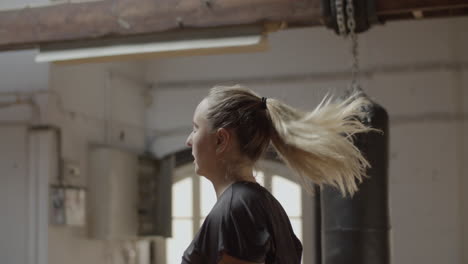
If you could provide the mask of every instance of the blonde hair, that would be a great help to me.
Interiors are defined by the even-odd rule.
[[[353,143],[353,136],[357,133],[369,132],[375,130],[360,122],[366,115],[364,108],[369,104],[368,100],[356,93],[339,102],[333,100],[332,96],[326,96],[318,106],[311,112],[304,112],[287,105],[279,100],[269,98],[266,102],[266,110],[261,98],[251,90],[239,85],[233,86],[217,86],[212,88],[207,98],[210,103],[207,118],[211,123],[213,129],[224,127],[234,128],[241,150],[252,162],[256,162],[271,142],[286,165],[296,172],[304,184],[307,190],[311,190],[312,184],[322,185],[326,184],[337,187],[345,197],[346,193],[352,196],[357,190],[357,183],[362,181],[369,164],[360,151]]]

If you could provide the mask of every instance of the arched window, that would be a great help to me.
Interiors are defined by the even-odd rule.
[[[212,185],[206,178],[195,175],[193,163],[175,169],[173,181],[172,200],[172,223],[173,237],[166,240],[166,264],[179,264],[184,251],[188,246],[201,225],[216,201],[216,195]],[[283,206],[290,219],[295,233],[300,240],[305,243],[313,238],[308,239],[308,236],[304,236],[304,231],[310,231],[312,227],[311,220],[312,216],[303,209],[309,207],[312,212],[311,200],[312,198],[306,195],[299,184],[290,176],[290,173],[284,165],[268,161],[261,161],[258,167],[254,172],[257,182],[269,190]],[[313,263],[307,260],[311,258],[305,254],[303,263]]]

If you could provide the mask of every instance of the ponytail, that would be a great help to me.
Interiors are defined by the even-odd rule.
[[[212,89],[207,97],[210,103],[207,116],[213,128],[235,128],[241,151],[252,163],[256,162],[268,147],[270,140],[284,162],[300,176],[306,190],[312,190],[312,184],[327,184],[337,187],[345,195],[353,195],[357,190],[357,182],[362,182],[366,169],[370,166],[359,150],[353,143],[353,134],[374,131],[360,122],[366,115],[364,108],[370,102],[357,93],[340,102],[332,102],[332,97],[325,97],[319,105],[311,112],[303,112],[293,108],[275,99],[266,99],[259,96],[249,89],[236,85],[234,86],[217,86]]]
[[[334,186],[339,189],[345,197],[347,193],[352,196],[357,190],[357,182],[362,182],[366,169],[371,166],[362,155],[360,151],[353,143],[353,134],[375,130],[366,126],[359,120],[364,118],[366,114],[363,110],[369,101],[358,94],[354,94],[343,101],[339,102],[333,102],[331,97],[326,96],[318,106],[311,112],[302,112],[274,99],[268,99],[268,109],[274,131],[271,139],[274,147],[287,165],[297,173],[305,184],[310,187],[311,182],[319,185],[326,184]]]

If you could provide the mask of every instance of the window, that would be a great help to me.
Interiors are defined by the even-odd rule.
[[[167,264],[179,264],[182,255],[184,251],[188,246],[201,225],[213,206],[216,202],[216,195],[212,185],[206,178],[195,175],[194,172],[193,163],[176,169],[174,176],[172,204],[173,220],[173,238],[167,239],[166,250],[166,256]],[[290,218],[296,236],[303,242],[303,227],[304,223],[302,210],[303,204],[303,196],[301,187],[287,175],[287,170],[282,169],[278,170],[278,165],[273,166],[269,166],[262,163],[263,169],[254,171],[257,182],[269,190],[278,200],[282,205]],[[281,171],[284,173],[277,173]]]
[[[193,181],[192,177],[188,177],[173,184],[172,197],[172,215],[173,213],[172,222],[172,238],[167,240],[166,250],[166,255],[167,263],[180,263],[181,254],[190,243],[193,237],[191,234],[193,234],[193,208],[191,203],[193,194]]]
[[[302,241],[302,203],[301,194],[302,194],[300,185],[281,176],[273,175],[272,178],[272,193],[275,197],[281,204],[285,210],[290,219],[294,232],[298,238]]]

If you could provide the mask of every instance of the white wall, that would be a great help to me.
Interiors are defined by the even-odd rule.
[[[144,149],[144,116],[145,107],[143,97],[144,86],[140,81],[144,73],[143,64],[131,63],[119,64],[95,64],[72,66],[52,66],[50,73],[50,89],[55,92],[50,97],[48,117],[48,122],[59,126],[62,130],[63,139],[62,146],[62,157],[77,164],[82,172],[80,178],[71,181],[75,185],[87,187],[88,167],[88,149],[91,144],[106,144],[127,150],[141,153]],[[49,230],[49,263],[121,263],[122,259],[121,249],[125,245],[119,242],[107,242],[90,239],[87,233],[87,227],[63,227],[50,225]]]
[[[468,106],[468,50],[467,18],[396,22],[383,26],[379,26],[360,36],[360,59],[363,69],[371,71],[361,81],[368,94],[387,109],[391,117],[390,140],[390,204],[392,231],[392,263],[468,263],[468,232],[465,224],[468,220],[468,196],[465,191],[468,186],[467,164],[466,121]],[[192,114],[198,102],[207,93],[209,86],[225,82],[234,83],[241,81],[264,96],[280,98],[293,105],[305,109],[311,109],[328,87],[340,92],[348,84],[339,74],[348,68],[350,60],[348,44],[324,28],[307,28],[280,32],[270,35],[271,50],[267,53],[162,59],[153,62],[148,65],[147,80],[154,83],[154,102],[148,116],[148,123],[154,128],[153,151],[160,155],[183,148],[184,141],[190,130]],[[336,72],[337,76],[328,78],[290,81],[260,81],[247,79],[283,75],[315,73]],[[465,63],[464,67],[456,67],[455,63]],[[197,81],[203,81],[201,86]]]
[[[0,209],[2,216],[0,222],[0,262],[7,264],[14,263],[44,263],[39,251],[48,233],[42,231],[47,224],[39,220],[44,219],[38,208],[45,208],[43,203],[37,199],[44,193],[40,191],[43,186],[37,179],[43,175],[44,169],[47,165],[35,167],[44,149],[41,140],[28,129],[31,125],[40,123],[47,104],[47,98],[39,94],[48,88],[48,65],[36,65],[32,62],[35,51],[27,50],[26,51],[4,52],[0,53],[0,175],[1,196]],[[35,157],[31,155],[33,151],[40,154]]]
[[[0,236],[4,238],[0,240],[0,256],[2,256],[2,263],[26,263],[28,257],[25,253],[29,251],[28,242],[29,230],[24,226],[28,226],[28,220],[29,212],[27,209],[29,206],[28,195],[20,195],[28,192],[27,162],[27,130],[25,126],[3,126],[0,130],[0,145],[3,151],[8,151],[11,155],[2,155],[0,162],[0,167],[2,171],[0,179],[0,207],[2,210],[2,215],[0,222]],[[8,240],[4,239],[8,236]]]
[[[37,123],[41,121],[41,115],[47,103],[47,97],[42,92],[48,90],[48,78],[49,66],[46,64],[38,64],[34,63],[34,57],[37,51],[31,50],[25,50],[23,51],[18,51],[4,52],[0,53],[0,121],[26,122]],[[27,100],[32,98],[32,102]]]
[[[38,64],[34,63],[34,57],[37,52],[33,50],[24,50],[22,51],[13,51],[0,53],[0,72],[2,77],[1,81],[0,90],[1,92],[12,91],[26,91],[43,90],[48,89],[48,80],[49,64]]]

